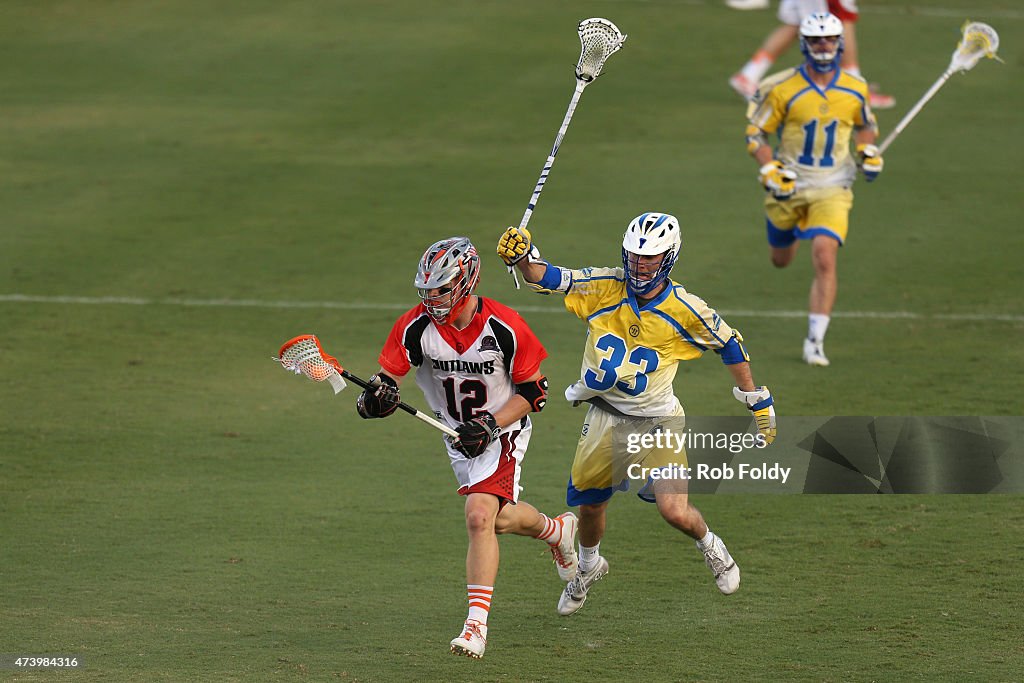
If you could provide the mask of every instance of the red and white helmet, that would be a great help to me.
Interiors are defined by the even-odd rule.
[[[838,68],[840,57],[844,49],[843,34],[843,26],[841,20],[833,14],[826,12],[821,12],[808,15],[801,22],[799,30],[800,36],[800,48],[806,59],[816,71],[825,73]],[[834,48],[821,43],[821,39],[835,38]]]
[[[424,253],[420,260],[414,284],[431,318],[438,324],[444,324],[456,317],[478,284],[480,272],[480,259],[476,249],[467,237],[451,237],[434,243]]]

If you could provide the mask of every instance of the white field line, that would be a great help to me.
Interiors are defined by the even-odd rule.
[[[0,294],[0,303],[68,304],[73,305],[114,305],[203,307],[350,310],[381,310],[404,311],[412,307],[416,301],[397,303],[361,301],[281,301],[246,299],[223,299],[116,297],[46,296],[17,294]],[[835,318],[873,319],[944,320],[948,321],[1024,323],[1024,315],[993,313],[920,313],[908,311],[840,311],[832,313]],[[738,318],[804,318],[808,313],[804,310],[726,310],[718,311],[724,316]],[[527,313],[552,314],[562,314],[566,310],[560,306],[518,305],[515,310]]]

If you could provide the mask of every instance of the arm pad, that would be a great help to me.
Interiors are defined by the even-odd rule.
[[[515,391],[529,403],[533,412],[540,412],[546,404],[549,384],[546,376],[541,376],[538,380],[515,384]]]
[[[742,338],[735,334],[721,349],[714,349],[718,353],[724,365],[729,365],[749,362],[750,358],[741,342]]]

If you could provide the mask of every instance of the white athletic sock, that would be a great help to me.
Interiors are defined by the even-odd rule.
[[[467,620],[474,620],[479,622],[482,634],[486,640],[487,624],[493,591],[493,586],[488,586],[472,584],[468,584],[467,589],[469,605]]]
[[[562,521],[557,519],[552,519],[543,513],[539,513],[544,523],[544,527],[540,533],[535,537],[551,545],[557,545],[561,539],[562,525]]]
[[[594,547],[586,547],[581,544],[579,546],[579,570],[585,572],[594,568],[598,564],[600,541]]]
[[[822,314],[818,314],[810,313],[808,317],[809,325],[808,339],[816,343],[823,343],[830,320],[830,316]]]
[[[709,527],[706,535],[701,539],[697,541],[697,545],[702,552],[705,551],[711,547],[715,539],[715,536]]]
[[[763,50],[759,50],[744,66],[741,70],[741,74],[752,82],[757,83],[762,79],[773,63],[774,61],[770,54]]]

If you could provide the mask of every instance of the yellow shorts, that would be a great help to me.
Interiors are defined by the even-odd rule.
[[[765,201],[766,223],[768,243],[773,247],[786,248],[797,239],[810,239],[818,235],[825,235],[835,238],[841,246],[847,238],[849,213],[853,204],[853,194],[850,189],[841,187],[803,189],[787,199],[778,200],[768,193]]]
[[[686,453],[679,442],[673,440],[672,435],[683,435],[685,423],[683,409],[679,406],[675,415],[666,417],[644,418],[614,415],[592,405],[588,411],[577,447],[567,490],[567,505],[596,504],[608,500],[616,490],[628,490],[630,478],[642,485],[648,480],[648,470],[676,465],[684,468],[687,464]]]

